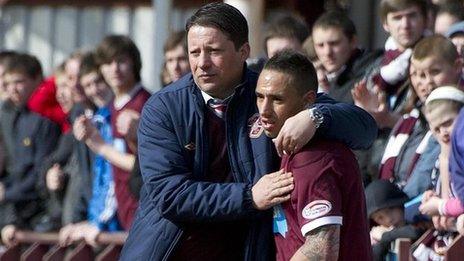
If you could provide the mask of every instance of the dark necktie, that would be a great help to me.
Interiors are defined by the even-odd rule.
[[[207,104],[212,110],[219,118],[224,119],[227,106],[226,102],[218,99],[214,99],[214,98],[208,100]]]

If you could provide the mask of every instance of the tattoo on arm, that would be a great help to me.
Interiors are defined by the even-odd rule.
[[[327,260],[331,261],[334,260],[338,260],[339,253],[340,233],[340,225],[326,225],[311,231],[306,234],[306,240],[303,246],[298,250],[309,260]]]

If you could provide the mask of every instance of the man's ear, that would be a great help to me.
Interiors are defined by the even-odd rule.
[[[390,31],[387,24],[387,21],[386,20],[382,22],[382,26],[385,31],[390,34]]]
[[[353,35],[351,39],[350,40],[350,46],[352,51],[356,49],[358,46],[358,39],[357,35]]]
[[[250,46],[248,42],[244,43],[240,48],[239,51],[241,55],[242,60],[245,61],[249,58],[250,52]]]
[[[309,91],[303,96],[306,103],[310,106],[315,103],[317,95],[316,92],[317,91],[311,90]]]

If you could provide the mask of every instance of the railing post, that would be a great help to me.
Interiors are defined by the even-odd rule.
[[[96,261],[110,261],[119,260],[120,253],[122,249],[122,247],[118,245],[112,244],[108,246],[96,257]]]
[[[44,255],[43,260],[44,261],[60,261],[64,260],[66,251],[66,248],[62,247],[59,246],[59,245],[55,245]]]
[[[20,259],[21,251],[21,246],[17,245],[16,246],[9,248],[4,252],[1,254],[0,255],[0,261],[16,261]]]
[[[92,261],[94,257],[93,251],[91,247],[86,244],[85,242],[81,242],[70,254],[65,257],[65,261]]]
[[[464,238],[462,235],[458,235],[453,242],[449,247],[445,254],[445,260],[450,261],[454,261],[463,260],[464,254]]]
[[[41,261],[43,256],[48,252],[49,246],[39,243],[34,243],[26,249],[22,254],[20,260],[23,261]]]
[[[411,250],[411,240],[407,238],[400,238],[395,241],[395,251],[397,254],[397,260],[400,261],[408,261],[412,259]]]

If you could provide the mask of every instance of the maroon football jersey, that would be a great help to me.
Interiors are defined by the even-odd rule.
[[[361,176],[355,156],[345,145],[335,142],[318,140],[311,142],[295,155],[283,157],[281,167],[293,173],[295,188],[291,195],[291,200],[281,204],[285,215],[288,230],[284,236],[276,232],[275,237],[277,252],[277,260],[289,260],[293,255],[305,242],[305,234],[324,225],[340,225],[340,245],[339,260],[372,260],[372,257],[365,203],[365,198]]]
[[[117,212],[120,223],[125,230],[129,230],[136,212],[138,205],[138,201],[134,195],[133,196],[129,189],[129,183],[130,173],[112,164],[113,170],[113,175],[115,186],[115,193],[118,205],[118,210]],[[119,152],[134,154],[134,153],[127,144],[125,139],[122,134],[117,131],[116,120],[121,112],[126,109],[130,109],[141,113],[144,104],[150,96],[148,92],[140,86],[136,86],[129,100],[120,108],[116,108],[113,103],[110,108],[111,112],[111,126],[113,131],[114,145]]]

